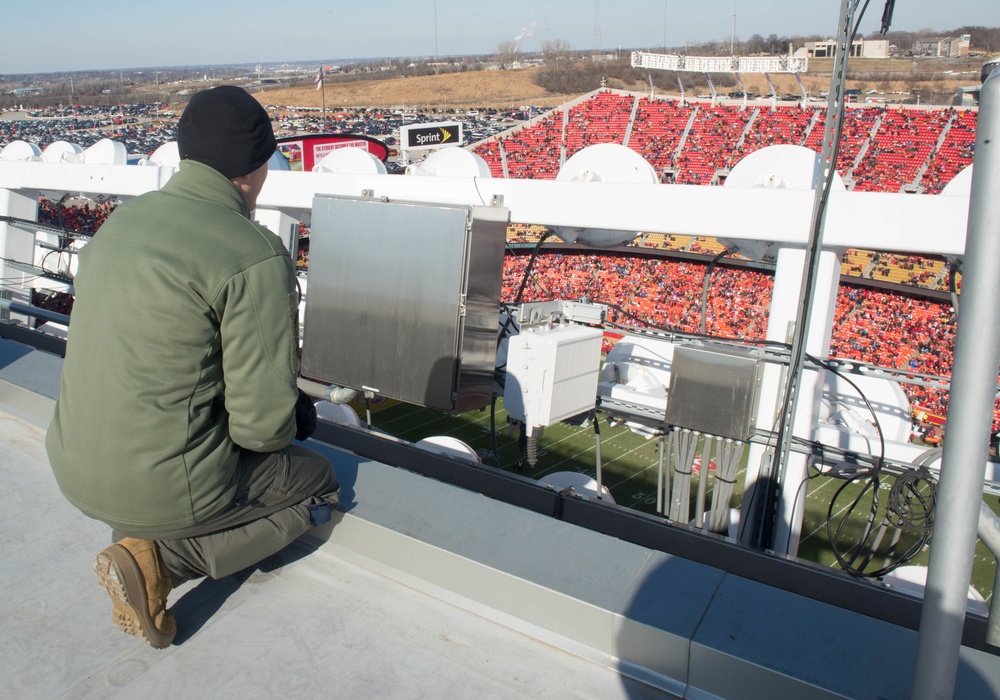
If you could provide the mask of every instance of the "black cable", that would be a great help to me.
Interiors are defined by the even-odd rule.
[[[956,321],[959,313],[959,296],[957,286],[957,276],[961,271],[961,264],[959,260],[949,261],[949,291]]]
[[[856,576],[864,576],[863,572],[853,567],[853,563],[868,537],[874,522],[874,516],[877,511],[878,495],[878,471],[874,470],[870,473],[860,473],[845,482],[835,493],[830,502],[828,510],[826,527],[831,549],[837,561],[844,571]],[[841,552],[837,544],[841,533],[850,516],[866,494],[870,489],[874,489],[872,497],[873,504],[866,519],[865,532],[851,550],[849,562]],[[861,480],[866,480],[865,485],[852,502],[843,518],[837,526],[836,531],[832,530],[834,520],[833,509],[843,491],[852,484]]]
[[[731,248],[726,248],[714,256],[706,268],[703,280],[703,286],[700,315],[701,315],[700,324],[700,334],[706,334],[707,318],[707,304],[708,294],[711,282],[711,277],[715,268],[720,261],[729,254]]]
[[[551,230],[546,230],[535,245],[533,249],[523,275],[516,295],[512,305],[520,305],[522,297],[533,266],[539,254],[541,247],[545,240],[552,236],[554,232]],[[501,304],[507,314],[507,318],[504,322],[498,334],[497,343],[498,350],[503,338],[510,336],[510,325],[513,321],[513,315],[506,304]],[[506,240],[505,245],[509,252],[513,252]]]
[[[506,317],[501,327],[498,332],[497,347],[498,351],[503,340],[511,335],[511,324],[514,324],[514,330],[519,332],[519,329],[514,321],[514,315],[510,307],[505,303],[501,302],[501,308]],[[506,362],[495,369],[499,370],[506,366]]]
[[[62,248],[50,250],[42,257],[38,267],[47,273],[61,275],[58,269],[53,271],[46,268],[46,262],[49,256],[55,253],[61,254],[66,251],[66,247]],[[72,275],[67,274],[67,276],[72,277]]]
[[[880,470],[884,462],[885,454],[885,438],[878,419],[878,416],[867,397],[857,384],[844,374],[832,366],[829,362],[806,353],[805,356],[809,361],[830,372],[847,382],[858,394],[865,404],[872,416],[879,439],[880,447],[880,453],[876,465],[876,469]]]
[[[882,484],[878,479],[872,479],[864,488],[840,523],[835,534],[830,531],[830,519],[828,523],[831,549],[844,571],[856,577],[871,578],[881,578],[917,555],[929,541],[932,533],[930,527],[932,517],[925,518],[925,523],[915,523],[917,527],[910,527],[906,524],[909,520],[900,519],[894,522],[889,514],[894,512],[899,515],[898,509],[908,503],[896,501],[887,503],[887,510],[879,529],[879,534],[876,538],[875,547],[889,527],[895,527],[897,532],[893,542],[883,555],[887,557],[894,554],[898,539],[903,530],[908,530],[917,534],[916,540],[901,554],[897,555],[895,561],[874,571],[863,571],[876,552],[874,547],[867,553],[861,566],[854,567],[853,563],[870,537],[878,504],[877,494]],[[851,513],[864,494],[870,487],[873,491],[873,503],[866,521],[865,535],[852,550],[854,553],[850,561],[845,559],[837,544],[839,536]],[[917,500],[928,516],[932,513],[936,495],[936,483],[931,479],[925,479],[932,493],[926,496],[916,491],[918,498],[911,496],[907,501]],[[913,483],[926,477],[922,474],[908,478],[902,474],[903,484],[908,489],[913,489]],[[863,477],[859,475],[841,487],[831,502],[831,509],[841,492],[854,481]],[[903,492],[903,487],[899,487],[899,491]],[[915,475],[921,470],[914,470]]]
[[[850,43],[848,48],[850,51],[850,46],[853,45],[854,40],[858,33],[859,28],[861,21],[870,2],[870,0],[866,0],[860,11],[851,34],[851,38]]]
[[[876,412],[865,394],[856,383],[833,367],[827,362],[806,353],[805,358],[816,365],[825,369],[848,383],[858,394],[865,404],[872,416],[879,440],[880,452],[874,467],[870,472],[861,472],[841,486],[831,500],[827,515],[827,530],[831,548],[838,562],[845,571],[861,572],[852,565],[869,538],[877,515],[879,478],[885,457],[885,438]],[[849,560],[841,554],[836,543],[845,524],[868,489],[873,488],[873,503],[868,515],[863,535],[851,550]],[[833,507],[838,497],[849,484],[863,478],[869,480],[850,507],[834,533],[831,528],[834,517]],[[786,549],[791,540],[791,531],[790,529]]]
[[[905,473],[897,478],[890,490],[887,517],[891,512],[896,518],[895,526],[930,534],[933,527],[933,517],[936,504],[937,483],[925,466]],[[926,482],[929,494],[922,493],[919,487],[921,481]]]
[[[831,127],[829,116],[832,107],[833,115],[832,140],[829,151],[829,163],[818,163],[820,168],[827,168],[829,173],[820,192],[810,233],[810,243],[800,301],[800,322],[808,316],[808,298],[815,285],[816,268],[815,259],[817,250],[813,242],[820,240],[825,220],[825,215],[835,179],[835,171],[839,155],[846,107],[845,95],[840,93],[846,85],[846,74],[831,84],[830,100],[837,99],[833,106],[828,101],[827,120],[823,131]],[[784,458],[783,435],[793,429],[786,424],[786,413],[798,387],[795,380],[801,358],[792,357],[788,376],[777,415],[780,416],[776,457],[779,465]],[[762,511],[754,516],[755,526],[759,528],[759,533],[755,533],[755,544],[767,546],[773,533],[772,526],[775,513],[777,495],[773,493],[771,485],[767,483],[768,492],[764,494],[763,504],[757,507]],[[857,18],[857,23],[845,48],[844,67],[846,68],[856,30],[863,16],[869,0],[865,4]],[[800,336],[800,352],[804,347],[804,338]],[[756,524],[759,515],[761,522]]]
[[[880,503],[881,477],[885,454],[884,435],[873,407],[865,395],[854,382],[824,361],[806,354],[807,359],[849,383],[858,393],[873,416],[880,443],[880,453],[872,469],[861,472],[845,482],[836,492],[830,502],[827,513],[827,530],[831,550],[843,570],[856,577],[880,578],[911,559],[925,546],[931,537],[936,495],[936,482],[924,466],[905,472],[896,478],[886,502],[886,511],[879,525],[875,527]],[[917,533],[917,539],[890,564],[873,571],[864,571],[875,555],[882,538],[890,527],[897,529],[892,541],[884,553],[885,557],[893,556],[901,534],[904,530]],[[841,551],[839,544],[842,532],[858,505],[870,490],[872,500],[861,536],[846,553]],[[847,509],[834,531],[834,509],[841,494],[852,484],[865,479],[865,485]],[[921,493],[920,482],[925,483],[928,494]],[[868,546],[859,566],[854,564]],[[874,542],[869,547],[869,540],[876,531]]]
[[[551,236],[555,233],[551,230],[546,230],[534,247],[524,273],[517,293],[513,303],[516,305],[520,304],[522,299],[525,288],[530,275],[531,270],[536,260],[542,245]]]
[[[886,0],[886,2],[881,21],[881,34],[884,35],[888,32],[891,24],[895,0]]]
[[[503,469],[496,432],[496,405],[498,397],[495,393],[491,403],[490,412],[490,418],[491,438],[495,464],[498,469]]]

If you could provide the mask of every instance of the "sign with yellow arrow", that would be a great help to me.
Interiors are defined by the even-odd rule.
[[[462,144],[462,124],[458,122],[436,122],[407,125],[400,127],[400,141],[402,150],[414,150],[433,149],[448,146],[458,146]]]

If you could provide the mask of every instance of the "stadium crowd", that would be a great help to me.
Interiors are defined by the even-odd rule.
[[[753,150],[777,143],[795,143],[818,149],[825,115],[820,110],[795,107],[743,109],[727,106],[700,106],[599,92],[562,114],[559,110],[507,137],[483,140],[475,149],[500,176],[504,157],[511,177],[555,178],[561,159],[590,144],[605,142],[626,143],[646,157],[667,181],[708,184]],[[755,270],[723,266],[716,268],[706,310],[701,308],[701,291],[707,262],[671,260],[658,251],[680,250],[711,255],[722,248],[712,239],[656,234],[635,240],[634,247],[658,250],[653,255],[548,252],[538,257],[522,300],[587,298],[613,304],[612,321],[698,332],[703,313],[708,334],[747,339],[764,338],[771,292],[771,276]],[[945,109],[905,110],[865,107],[848,112],[838,168],[856,188],[895,191],[920,177],[926,192],[938,192],[973,158],[976,112]],[[831,355],[935,375],[950,376],[955,325],[950,306],[909,294],[890,293],[861,285],[844,284],[838,297]],[[33,113],[31,120],[0,122],[0,146],[19,138],[43,145],[62,138],[85,146],[105,137],[123,140],[131,153],[149,153],[175,135],[160,104],[115,109],[69,108]],[[946,271],[942,261],[866,251],[846,251],[842,261],[844,274],[919,287],[942,288]],[[74,231],[95,232],[113,208],[114,202],[77,202],[72,206],[42,199],[39,220]],[[400,114],[364,110],[332,117],[340,129],[385,138],[405,118]],[[273,107],[278,134],[327,129],[334,125],[315,112]],[[914,406],[943,417],[947,409],[947,392],[903,385]],[[524,273],[528,256],[509,254],[505,262],[503,299],[512,301]],[[527,250],[545,230],[523,226],[510,229],[507,244]],[[308,228],[304,223],[297,264],[301,270],[308,266]],[[67,299],[40,293],[39,303],[67,309]],[[995,412],[994,431],[1000,428]]]
[[[555,252],[537,257],[521,297],[522,301],[583,298],[612,306],[608,320],[622,325],[658,328],[698,333],[701,326],[701,298],[707,263],[637,255]],[[914,295],[894,293],[856,284],[842,284],[837,296],[830,356],[941,377],[950,377],[956,324],[951,306]],[[708,335],[749,340],[765,339],[773,279],[769,274],[745,268],[721,267],[714,270],[705,315],[705,328]],[[915,409],[941,418],[947,414],[947,391],[904,383],[903,388]],[[505,261],[502,300],[513,303],[527,268],[529,255],[509,255]],[[993,432],[1000,430],[1000,406],[994,411]]]
[[[817,107],[708,105],[664,100],[600,91],[566,110],[552,110],[544,119],[492,141],[476,144],[476,151],[489,163],[494,176],[502,176],[504,160],[510,177],[552,179],[558,174],[560,163],[588,145],[611,142],[627,145],[648,160],[665,183],[716,184],[723,181],[729,170],[745,156],[768,145],[801,145],[820,152],[826,111]],[[865,106],[850,108],[845,115],[837,167],[848,186],[865,191],[900,191],[907,188],[935,194],[960,170],[971,163],[977,111],[948,108],[905,109],[899,107]]]
[[[83,233],[95,233],[112,212],[117,204],[117,200],[107,200],[100,202],[84,197],[78,197],[69,202],[60,201],[54,202],[43,196],[39,198],[38,221],[41,223],[62,228],[69,231]]]

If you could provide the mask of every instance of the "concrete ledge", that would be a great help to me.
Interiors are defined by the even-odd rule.
[[[675,695],[693,698],[742,697],[848,698],[861,697],[906,697],[912,677],[917,632],[726,572],[723,566],[713,567],[612,537],[310,440],[309,446],[326,453],[334,463],[342,486],[341,511],[331,524],[305,534],[303,542],[480,616]],[[60,358],[36,351],[25,353],[0,341],[0,407],[44,427],[51,415]],[[995,656],[963,646],[955,697],[1000,697],[1000,660]]]
[[[917,632],[691,561],[582,528],[320,444],[309,443],[331,456],[345,491],[339,523],[308,536],[311,543],[458,606],[677,695],[695,698],[738,697],[854,698],[870,696],[907,697],[911,681]],[[1000,663],[990,655],[963,647],[957,687],[975,689],[971,697],[1000,697]]]

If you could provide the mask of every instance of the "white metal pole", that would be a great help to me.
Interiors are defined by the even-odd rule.
[[[1000,75],[995,73],[982,86],[976,139],[964,267],[961,314],[957,327],[947,427],[928,572],[912,691],[913,700],[943,699],[953,697],[979,520],[1000,355],[1000,180]]]

